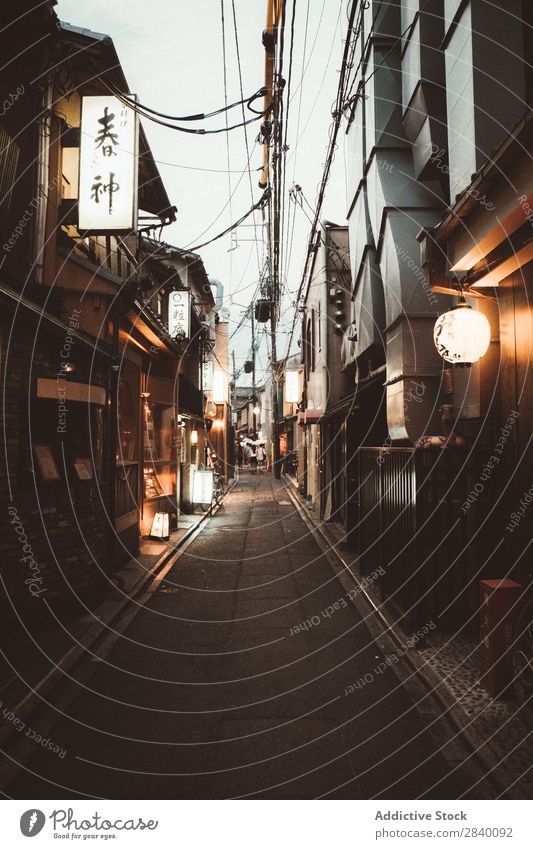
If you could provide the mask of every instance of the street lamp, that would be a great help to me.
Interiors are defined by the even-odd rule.
[[[490,343],[490,325],[485,315],[472,309],[461,295],[457,305],[437,319],[434,329],[434,342],[438,352],[446,361],[454,364],[466,366],[478,361],[486,352]]]

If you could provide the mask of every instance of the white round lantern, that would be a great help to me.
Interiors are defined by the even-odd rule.
[[[490,325],[484,314],[473,310],[462,297],[456,307],[438,317],[434,329],[434,340],[438,353],[448,362],[460,365],[469,365],[479,360],[486,352],[490,343]]]

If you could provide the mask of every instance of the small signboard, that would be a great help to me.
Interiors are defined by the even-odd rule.
[[[213,387],[213,377],[214,369],[212,360],[207,360],[209,361],[203,363],[202,367],[203,371],[203,388],[204,392],[211,391]]]
[[[206,470],[194,470],[193,489],[193,503],[198,504],[211,504],[213,497],[213,470],[210,469]]]
[[[177,290],[169,292],[168,301],[168,329],[170,337],[180,337],[186,339],[190,338],[190,290]]]
[[[46,444],[33,444],[32,447],[34,456],[36,460],[42,479],[46,481],[56,481],[61,480],[61,476],[51,449],[50,445]]]

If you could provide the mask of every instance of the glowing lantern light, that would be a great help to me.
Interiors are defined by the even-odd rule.
[[[169,539],[169,513],[156,512],[154,518],[149,536],[159,539]]]
[[[490,343],[490,325],[485,315],[472,309],[461,296],[456,307],[440,316],[435,323],[434,332],[434,340],[438,353],[448,362],[460,365],[470,365],[480,359],[486,352]]]
[[[193,445],[197,445],[198,443],[198,431],[195,429],[191,431],[191,444]]]

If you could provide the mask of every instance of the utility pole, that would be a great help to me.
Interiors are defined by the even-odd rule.
[[[234,406],[236,403],[236,385],[237,375],[235,361],[235,353],[233,349],[231,354],[232,360],[232,384],[233,388],[232,397],[232,405]]]
[[[255,327],[254,304],[252,303],[250,308],[251,314],[251,331],[252,353],[252,423],[254,439],[257,439],[257,428],[256,405],[257,401],[256,394],[256,362],[255,339]]]
[[[259,183],[260,188],[271,187],[268,216],[268,256],[269,260],[268,283],[270,306],[271,361],[272,381],[272,428],[274,471],[276,479],[281,478],[280,450],[278,432],[279,428],[278,389],[278,367],[276,342],[280,265],[279,259],[280,241],[280,208],[282,185],[281,176],[281,158],[282,136],[280,113],[280,103],[284,84],[281,63],[282,51],[278,46],[278,35],[283,36],[286,0],[267,0],[267,17],[263,40],[265,51],[265,105],[263,151],[263,166]],[[275,155],[271,163],[270,145],[275,148]],[[279,67],[276,61],[277,50],[279,59]]]
[[[278,433],[278,421],[279,417],[278,400],[277,350],[276,349],[276,323],[277,297],[273,296],[271,307],[271,359],[272,381],[272,414],[273,418],[272,425],[273,444],[274,454],[274,473],[276,478],[280,480],[281,474],[280,451]]]

